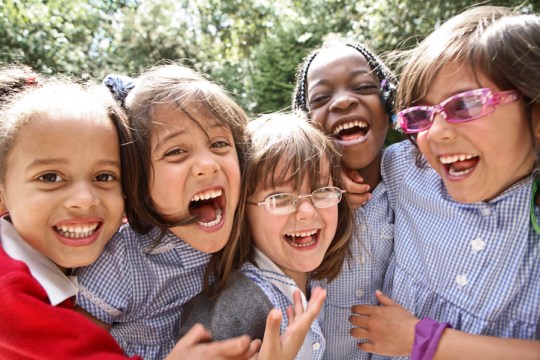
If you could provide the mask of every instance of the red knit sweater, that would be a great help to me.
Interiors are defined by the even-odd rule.
[[[127,359],[120,347],[108,332],[73,310],[73,304],[72,300],[67,300],[55,307],[51,305],[46,292],[32,276],[25,263],[11,259],[0,246],[0,359],[30,359],[34,360],[41,359],[89,359],[103,360],[116,359]],[[137,357],[132,359],[141,359]]]

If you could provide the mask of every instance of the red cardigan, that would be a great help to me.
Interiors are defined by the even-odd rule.
[[[71,300],[67,300],[55,307],[51,305],[46,292],[32,275],[25,263],[11,259],[0,246],[0,359],[67,359],[93,359],[97,360],[128,359],[114,339],[107,331],[73,310],[74,305]],[[132,359],[140,359],[139,356]]]

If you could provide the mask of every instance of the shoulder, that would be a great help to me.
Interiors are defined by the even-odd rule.
[[[185,334],[195,323],[200,323],[210,330],[214,339],[219,340],[246,334],[253,339],[262,339],[266,322],[266,317],[272,308],[272,304],[261,288],[250,279],[239,272],[234,272],[224,290],[216,297],[212,298],[202,293],[198,295],[185,305],[183,310],[181,335]]]

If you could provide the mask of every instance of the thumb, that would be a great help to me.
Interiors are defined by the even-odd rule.
[[[392,299],[385,295],[379,290],[376,290],[375,295],[378,301],[381,305],[388,306],[394,306],[399,305],[392,300]]]
[[[181,341],[185,344],[192,345],[211,340],[211,335],[209,331],[205,329],[203,325],[199,324],[195,324],[182,338]]]

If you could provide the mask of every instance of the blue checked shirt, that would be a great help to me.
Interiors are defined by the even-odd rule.
[[[366,360],[371,358],[371,354],[361,351],[357,346],[360,340],[350,335],[350,330],[353,326],[349,321],[352,306],[357,304],[376,305],[375,290],[382,290],[386,271],[393,249],[393,213],[389,206],[385,183],[380,183],[372,193],[372,198],[362,207],[358,208],[355,212],[356,235],[350,246],[352,258],[345,261],[340,274],[336,279],[329,283],[321,282],[314,282],[314,286],[324,286],[327,290],[327,296],[325,304],[325,316],[321,325],[327,344],[324,358],[329,360],[338,359],[352,359]]]
[[[382,174],[387,187],[389,201],[395,212],[395,256],[390,265],[394,272],[391,296],[399,303],[420,318],[428,316],[439,321],[449,322],[454,328],[470,333],[509,338],[540,339],[540,237],[533,229],[530,222],[530,211],[532,175],[514,184],[491,201],[469,204],[458,203],[449,196],[440,177],[430,166],[422,168],[415,165],[416,149],[407,141],[387,148],[383,160]],[[535,207],[536,217],[539,218],[539,208]]]
[[[259,268],[248,262],[243,265],[240,270],[245,276],[249,278],[259,286],[270,300],[273,306],[281,310],[283,314],[280,330],[281,334],[286,330],[288,323],[286,312],[287,307],[293,304],[292,296],[294,291],[298,289],[296,283],[282,272],[270,259],[257,249],[255,249],[255,259]],[[295,359],[298,360],[315,360],[322,359],[325,349],[325,341],[319,323],[320,319],[324,317],[324,308],[311,325],[303,344]],[[302,293],[302,299],[305,310],[307,303],[306,299]]]
[[[111,333],[129,356],[140,355],[145,359],[163,359],[170,352],[178,339],[178,331],[183,305],[202,290],[203,277],[210,255],[199,252],[169,232],[165,236],[156,247],[154,240],[159,236],[159,230],[155,229],[146,235],[139,234],[126,224],[121,229],[106,246],[102,254],[95,263],[90,266],[77,269],[76,273],[80,286],[78,304],[97,318],[112,325]]]

